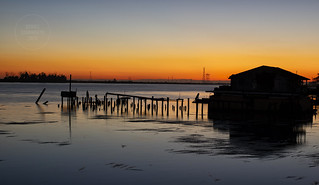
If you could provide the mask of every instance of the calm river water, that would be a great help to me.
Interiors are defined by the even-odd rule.
[[[68,84],[34,83],[0,83],[0,184],[4,185],[89,184],[116,184],[120,185],[143,184],[181,184],[185,185],[204,184],[268,184],[319,184],[319,133],[318,120],[315,116],[298,119],[290,117],[278,119],[266,117],[233,121],[229,116],[222,119],[207,119],[207,106],[204,106],[204,114],[196,119],[195,112],[195,105],[191,104],[189,117],[185,111],[181,111],[176,115],[177,107],[174,111],[172,107],[176,105],[175,101],[170,101],[169,116],[162,114],[160,110],[152,115],[149,110],[144,114],[133,113],[130,107],[126,113],[106,111],[101,107],[94,109],[89,108],[84,110],[80,107],[71,111],[60,106],[60,90],[68,90]],[[73,84],[72,90],[76,90],[79,97],[85,96],[87,89],[92,97],[96,94],[101,100],[106,92],[113,92],[159,98],[168,97],[173,100],[179,98],[185,99],[184,106],[187,98],[194,99],[197,93],[202,97],[209,97],[205,90],[212,90],[217,86],[207,85],[128,84],[79,84]],[[33,104],[44,87],[46,90],[38,105]],[[48,105],[42,105],[43,101],[48,101]]]

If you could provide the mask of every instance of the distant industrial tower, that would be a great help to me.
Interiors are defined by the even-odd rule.
[[[210,80],[210,74],[206,73],[205,68],[204,66],[203,68],[202,81],[205,82]]]

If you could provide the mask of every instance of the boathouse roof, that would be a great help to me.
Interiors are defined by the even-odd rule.
[[[278,67],[272,67],[263,65],[240,73],[231,75],[229,78],[230,79],[243,77],[248,76],[252,73],[260,72],[264,72],[276,74],[281,74],[283,76],[300,80],[311,80],[307,78],[291,72],[280,68]]]

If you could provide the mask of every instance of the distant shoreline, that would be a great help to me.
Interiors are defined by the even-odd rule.
[[[169,84],[194,85],[228,85],[231,83],[223,82],[204,82],[206,83],[200,82],[145,82],[127,81],[100,81],[102,80],[96,81],[92,81],[72,80],[72,83],[96,83],[115,84]],[[1,79],[0,82],[1,83],[69,83],[69,81],[59,82],[53,82],[47,81],[49,82],[41,81],[5,81]]]

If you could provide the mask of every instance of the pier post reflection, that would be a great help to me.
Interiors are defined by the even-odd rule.
[[[68,113],[69,119],[69,135],[70,143],[72,143],[72,129],[71,116],[71,112],[69,109]]]
[[[67,143],[71,144],[72,142],[72,118],[75,118],[78,110],[77,107],[74,107],[72,110],[71,108],[63,109],[61,106],[61,117],[66,119],[63,120],[68,124],[68,130],[69,142]],[[87,108],[83,108],[82,111],[82,113],[86,114],[90,114]],[[96,110],[92,107],[91,106],[93,112],[94,111]]]

